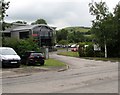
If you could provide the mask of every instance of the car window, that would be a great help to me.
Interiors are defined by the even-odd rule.
[[[39,56],[37,55],[42,56],[44,55],[41,53],[31,53],[32,56]]]
[[[2,49],[1,51],[0,49],[0,54],[3,55],[17,55],[15,51],[11,49]]]

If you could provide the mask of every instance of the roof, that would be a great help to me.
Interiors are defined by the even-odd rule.
[[[25,30],[29,30],[34,28],[36,26],[32,25],[28,25],[24,26],[19,26],[15,28],[14,27],[12,31]]]
[[[34,25],[24,25],[16,26],[12,26],[12,27],[7,29],[4,31],[2,32],[7,32],[8,33],[12,31],[16,31],[27,30],[31,30],[36,27],[46,26],[53,30],[55,30],[53,28],[48,26],[49,25],[41,24],[38,24]]]

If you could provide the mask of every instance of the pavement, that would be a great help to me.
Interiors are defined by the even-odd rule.
[[[36,73],[31,75],[13,78],[3,78],[2,81],[2,89],[3,93],[118,93],[118,63],[114,62],[108,62],[100,61],[88,60],[79,58],[69,57],[57,55],[53,53],[53,54],[50,55],[50,58],[54,58],[63,62],[64,62],[69,65],[69,69],[65,71],[61,72],[57,71],[59,70],[53,71],[45,71],[41,73]],[[52,68],[51,68],[52,70],[54,69]],[[57,67],[56,69],[58,69]],[[61,69],[60,67],[59,69]]]
[[[66,70],[70,67],[67,65],[66,66],[58,67],[47,67],[33,66],[24,67],[16,68],[4,68],[0,70],[0,79],[7,78],[11,78],[20,77],[29,76],[35,73],[46,72],[50,71],[54,71],[61,72]]]

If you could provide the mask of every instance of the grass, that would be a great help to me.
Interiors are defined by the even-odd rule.
[[[57,48],[57,50],[66,50],[66,48]]]
[[[84,57],[82,58],[93,60],[98,60],[107,61],[116,62],[120,62],[120,58],[106,58],[94,57]]]
[[[51,67],[56,67],[65,66],[65,63],[62,62],[51,58],[46,60],[45,59],[45,63],[44,66]]]
[[[94,57],[80,57],[82,58],[92,60],[98,60],[107,61],[116,62],[120,62],[120,58],[108,58]],[[74,52],[70,51],[71,52],[61,52],[57,54],[59,55],[68,56],[75,57],[79,57],[79,56],[78,52]]]
[[[71,29],[76,31],[83,32],[87,32],[91,29],[89,28],[79,27],[75,26],[77,27],[67,27],[63,29],[70,31]]]
[[[64,52],[56,53],[59,55],[68,56],[75,57],[79,57],[79,56],[78,52],[77,52],[67,51],[69,52]]]
[[[50,58],[46,60],[45,61],[45,62],[43,66],[40,66],[38,62],[37,64],[33,66],[34,65],[29,66],[25,65],[21,65],[22,68],[31,67],[37,67],[35,66],[40,67],[38,66],[43,67],[59,67],[66,66],[66,64],[60,61]]]

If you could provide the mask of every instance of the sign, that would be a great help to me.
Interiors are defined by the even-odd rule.
[[[34,37],[38,36],[38,34],[32,34],[33,38]]]
[[[101,51],[101,47],[97,44],[94,44],[94,51]]]

